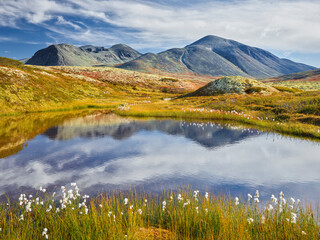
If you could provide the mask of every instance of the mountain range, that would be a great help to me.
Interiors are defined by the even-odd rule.
[[[123,44],[115,45],[109,48],[90,46],[75,47],[67,44],[62,44],[52,45],[35,53],[33,57],[28,60],[25,64],[48,66],[66,65],[71,66],[114,66],[129,70],[154,73],[165,72],[171,73],[198,74],[218,76],[234,75],[259,78],[263,78],[272,77],[315,69],[314,67],[286,59],[282,59],[265,50],[246,45],[233,40],[225,39],[220,37],[209,35],[183,48],[175,48],[164,51],[157,54],[151,53],[142,54],[128,46]]]

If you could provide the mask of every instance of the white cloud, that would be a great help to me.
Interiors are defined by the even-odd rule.
[[[135,46],[164,48],[173,47],[181,47],[206,35],[211,34],[233,39],[247,44],[264,48],[298,52],[320,52],[320,32],[316,30],[320,29],[320,2],[313,0],[277,0],[266,1],[262,0],[224,1],[211,1],[189,4],[182,4],[173,6],[139,0],[102,1],[94,0],[67,0],[63,1],[43,0],[18,0],[11,2],[0,2],[0,26],[16,26],[19,19],[23,19],[33,24],[42,24],[53,18],[62,18],[57,22],[68,27],[73,27],[79,41],[86,41],[105,38],[110,39],[112,34],[114,39],[124,38],[126,43]],[[94,19],[109,24],[115,28],[113,32],[104,33],[101,29],[97,31],[93,29],[89,31],[82,31],[80,25],[67,20],[69,15],[84,21],[88,19]]]
[[[16,39],[9,37],[4,37],[0,36],[0,42],[14,41]]]
[[[55,22],[59,25],[65,25],[70,26],[76,30],[80,30],[81,28],[80,26],[70,21],[65,20],[63,17],[64,16],[58,16],[57,18],[57,22]]]

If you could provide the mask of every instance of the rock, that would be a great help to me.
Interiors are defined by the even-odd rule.
[[[278,92],[278,90],[274,88],[256,80],[249,78],[237,76],[228,76],[213,81],[209,83],[203,87],[193,92],[184,96],[209,96],[223,94],[249,94],[254,93],[265,94],[269,94],[274,92]]]

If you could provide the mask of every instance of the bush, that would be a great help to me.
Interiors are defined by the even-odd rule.
[[[248,94],[256,93],[260,93],[262,91],[266,90],[266,88],[260,87],[252,87],[247,89],[244,91]]]

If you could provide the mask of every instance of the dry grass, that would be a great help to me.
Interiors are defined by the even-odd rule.
[[[283,194],[273,196],[268,203],[259,203],[259,193],[250,193],[255,196],[248,200],[221,196],[215,196],[211,193],[201,193],[197,191],[184,190],[173,193],[164,193],[152,196],[141,193],[114,193],[93,198],[86,196],[81,196],[75,184],[70,189],[62,189],[62,196],[59,190],[56,195],[39,191],[36,196],[21,195],[19,199],[0,204],[0,239],[7,239],[65,239],[318,239],[320,233],[318,224],[320,219],[316,209],[309,207],[302,207],[299,199],[285,198]]]

